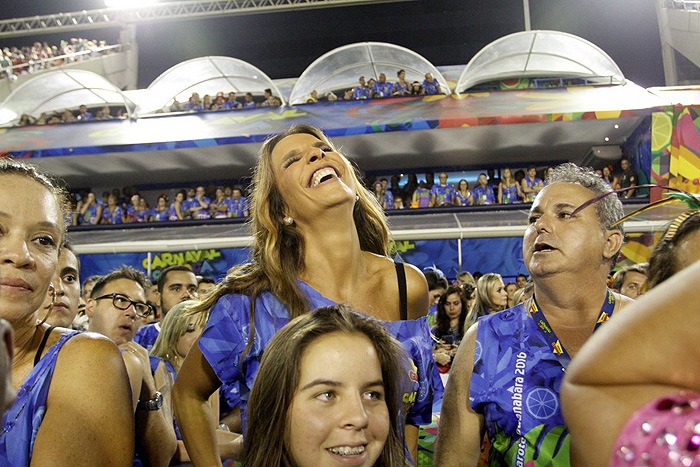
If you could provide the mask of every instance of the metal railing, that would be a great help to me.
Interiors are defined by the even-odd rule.
[[[7,67],[0,67],[0,79],[9,78],[10,75],[20,75],[24,73],[34,73],[66,64],[70,64],[94,58],[98,58],[111,53],[117,53],[122,51],[122,44],[108,46],[96,47],[86,50],[47,58],[38,60],[31,60],[15,65]]]
[[[247,14],[315,8],[396,2],[408,0],[191,0],[189,1],[170,2],[124,9],[112,8],[53,14],[6,20],[0,20],[0,38],[5,38],[49,33],[112,27],[123,27],[129,24],[166,21],[178,19],[204,18],[225,15]]]

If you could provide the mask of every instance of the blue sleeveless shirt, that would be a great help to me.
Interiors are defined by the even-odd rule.
[[[255,335],[254,344],[244,358],[240,358],[250,336],[250,297],[238,294],[231,294],[221,297],[211,311],[204,331],[199,341],[199,348],[223,385],[237,387],[241,408],[243,426],[245,430],[247,400],[260,364],[263,351],[276,332],[289,322],[288,310],[271,292],[264,292],[258,296],[255,308]],[[425,317],[416,320],[382,322],[388,329],[391,335],[401,342],[411,358],[416,369],[417,377],[413,384],[415,393],[408,396],[415,399],[405,422],[414,425],[429,424],[431,420],[433,399],[442,398],[443,386],[433,359],[431,342],[427,321]],[[336,304],[299,280],[300,289],[308,296],[311,309]]]
[[[474,411],[483,415],[491,447],[489,464],[493,466],[509,465],[514,466],[546,465],[551,466],[568,466],[570,437],[561,412],[559,393],[564,374],[564,369],[535,322],[529,315],[524,305],[520,304],[510,309],[480,318],[478,324],[475,354],[475,362],[470,385],[470,404]]]
[[[4,415],[2,421],[2,431],[0,431],[0,465],[4,466],[21,467],[30,465],[35,439],[44,417],[47,399],[59,351],[69,339],[81,332],[75,331],[61,336],[58,342],[49,348],[46,354],[42,357],[29,374],[17,393],[17,399]]]
[[[517,184],[510,187],[506,187],[505,184],[502,188],[502,204],[512,204],[518,201],[518,195]]]

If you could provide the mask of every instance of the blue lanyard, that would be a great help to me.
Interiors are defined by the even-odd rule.
[[[530,317],[534,320],[543,336],[564,369],[566,369],[571,361],[571,357],[566,350],[561,344],[554,331],[539,307],[534,296],[526,307]],[[595,325],[594,332],[599,328],[601,324],[610,319],[613,313],[615,306],[615,297],[611,290],[607,289],[607,296]]]

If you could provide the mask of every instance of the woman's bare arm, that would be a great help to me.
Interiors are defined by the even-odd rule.
[[[700,261],[644,295],[595,333],[576,356],[569,368],[561,390],[562,407],[566,422],[571,431],[572,460],[578,465],[603,465],[609,460],[613,444],[630,415],[647,402],[657,397],[684,389],[700,391],[700,375],[697,371],[697,362],[700,357],[700,337],[697,332],[700,320],[696,305],[700,302],[700,290],[695,283],[700,273]],[[586,448],[593,445],[599,446],[594,450]]]
[[[59,353],[47,400],[47,410],[36,438],[32,458],[32,465],[39,466],[92,465],[109,466],[132,466],[134,456],[134,420],[126,368],[115,344],[106,338],[83,334],[71,338],[64,346]]]
[[[700,297],[700,289],[697,285],[697,279],[700,275],[700,261],[675,275],[670,279],[653,289],[625,308],[623,313],[617,315],[590,338],[572,363],[567,373],[566,383],[594,385],[641,384],[666,384],[700,391],[700,374],[697,370],[697,362],[700,357],[700,313],[696,312]],[[609,358],[613,349],[614,358]]]
[[[213,414],[208,399],[221,384],[213,370],[201,352],[199,346],[193,345],[178,374],[173,391],[173,398],[177,420],[188,454],[194,465],[201,466],[220,466],[221,462],[216,437],[215,430],[218,425],[218,414]]]
[[[435,460],[435,466],[455,467],[462,466],[476,466],[479,460],[481,443],[483,438],[484,426],[483,416],[473,411],[470,404],[469,398],[471,375],[473,370],[477,330],[478,324],[474,324],[466,333],[453,362],[444,397]]]

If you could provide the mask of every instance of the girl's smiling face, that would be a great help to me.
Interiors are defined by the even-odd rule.
[[[389,431],[390,423],[380,362],[373,344],[365,335],[334,332],[323,336],[311,343],[303,353],[299,367],[299,381],[289,409],[285,438],[286,447],[297,467],[364,466],[373,466],[383,450]]]

